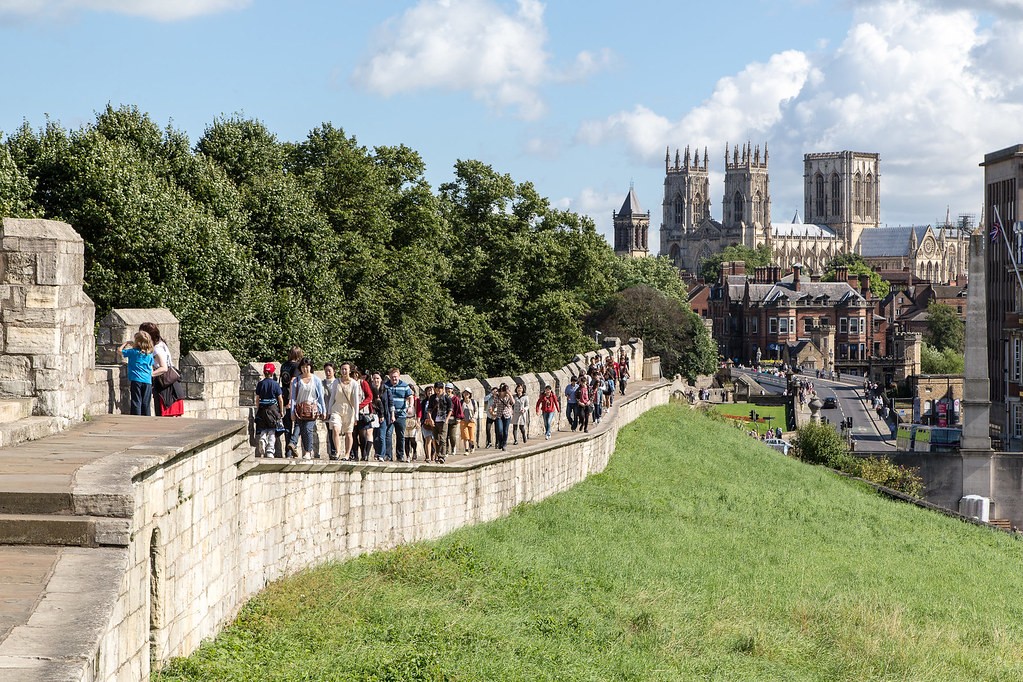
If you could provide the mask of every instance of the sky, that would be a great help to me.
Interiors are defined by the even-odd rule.
[[[611,216],[634,185],[640,204],[651,211],[651,245],[661,222],[665,148],[707,148],[710,159],[713,217],[720,219],[725,145],[769,146],[773,221],[788,222],[802,208],[803,154],[847,150],[881,154],[881,222],[889,225],[934,224],[949,214],[981,213],[983,154],[1023,142],[1023,0],[734,0],[730,3],[486,0],[0,0],[0,39],[5,55],[0,135],[27,123],[38,129],[50,118],[71,129],[87,124],[107,105],[132,105],[196,140],[219,117],[239,115],[260,120],[281,140],[299,141],[324,121],[334,124],[366,146],[405,144],[422,154],[433,187],[451,180],[457,159],[479,159],[519,182],[530,181],[553,205],[590,215],[603,235],[611,237]]]

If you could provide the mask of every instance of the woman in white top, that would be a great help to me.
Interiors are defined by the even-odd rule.
[[[336,452],[344,454],[342,458],[347,459],[352,449],[354,441],[353,434],[359,410],[359,406],[363,399],[363,394],[360,382],[351,377],[351,364],[346,362],[339,366],[339,377],[330,392],[330,398],[328,404],[328,410],[330,422],[333,428],[333,435]],[[340,437],[344,435],[344,449],[340,448]]]
[[[314,448],[315,424],[318,416],[326,414],[326,408],[321,380],[312,373],[311,361],[307,357],[303,357],[299,364],[299,375],[292,380],[291,391],[291,417],[299,426],[304,459],[312,459]]]
[[[523,384],[517,384],[515,390],[512,417],[512,426],[513,444],[518,445],[518,434],[521,433],[523,443],[527,443],[527,436],[530,412],[530,404]]]
[[[162,338],[158,327],[155,323],[147,322],[140,325],[139,330],[147,332],[153,340],[154,348],[153,369],[152,373],[153,381],[154,416],[181,416],[183,412],[183,403],[176,395],[170,385],[164,386],[158,378],[167,373],[172,366],[172,359],[169,347]]]

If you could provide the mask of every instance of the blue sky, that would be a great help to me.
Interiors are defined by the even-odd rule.
[[[90,121],[107,103],[136,105],[158,122],[185,131],[194,142],[217,116],[239,114],[261,120],[282,140],[299,140],[325,120],[341,127],[367,146],[404,143],[422,153],[433,185],[448,181],[456,159],[477,158],[521,181],[529,180],[556,205],[592,215],[602,233],[610,234],[610,216],[634,182],[641,204],[652,211],[652,233],[660,223],[664,147],[706,146],[710,151],[714,217],[719,217],[724,144],[770,145],[773,219],[785,223],[802,207],[802,154],[849,149],[881,153],[882,223],[933,223],[946,213],[980,213],[983,154],[1023,141],[1023,82],[1023,0],[892,0],[829,2],[810,0],[741,0],[725,3],[502,0],[291,0],[0,0],[0,40],[6,57],[0,132],[10,132],[25,121],[38,129],[48,116],[71,128]]]

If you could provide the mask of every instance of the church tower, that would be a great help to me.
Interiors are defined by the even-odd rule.
[[[729,148],[726,142],[725,157],[725,186],[722,224],[732,240],[753,249],[764,240],[763,236],[767,233],[771,224],[768,161],[768,150],[766,144],[761,158],[759,145],[754,149],[750,143],[734,147],[730,155]]]
[[[677,148],[672,166],[670,150],[666,148],[664,190],[662,222],[660,229],[660,255],[669,256],[677,266],[682,266],[682,257],[685,250],[685,237],[705,219],[710,217],[710,190],[708,166],[709,157],[706,147],[701,161],[698,150],[691,151],[687,145],[683,159]]]
[[[834,229],[841,239],[846,252],[854,251],[860,241],[860,236],[865,229],[877,227],[879,223],[879,154],[844,151],[838,152],[804,154],[804,216],[807,223],[825,225]]]
[[[614,246],[616,255],[623,257],[645,257],[649,254],[648,239],[650,212],[642,212],[633,187],[630,186],[629,192],[620,210],[613,213],[614,235]]]

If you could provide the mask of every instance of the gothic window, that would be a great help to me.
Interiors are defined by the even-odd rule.
[[[854,214],[857,216],[863,216],[863,187],[862,178],[859,172],[857,172],[854,177]]]
[[[744,201],[741,192],[736,191],[733,200],[733,223],[741,223],[744,219]]]
[[[681,195],[677,195],[675,201],[674,208],[675,216],[675,224],[680,225],[684,224],[685,208],[685,203],[683,198]]]
[[[759,191],[754,195],[753,206],[753,221],[762,223],[764,219],[763,214],[763,205],[762,196]]]
[[[817,216],[822,217],[826,215],[825,185],[824,178],[819,172],[815,177],[815,198],[816,196],[815,212]]]
[[[694,225],[703,219],[703,199],[701,194],[697,193],[694,200],[693,211],[693,219]]]
[[[670,249],[670,257],[673,263],[677,267],[681,267],[681,259],[679,246],[677,244],[673,244]]]
[[[867,173],[864,189],[865,196],[864,215],[865,218],[872,219],[874,215],[874,201],[875,191],[873,177],[870,173]]]
[[[834,173],[831,177],[831,196],[832,202],[831,211],[831,215],[836,216],[841,216],[841,181],[838,174]]]

